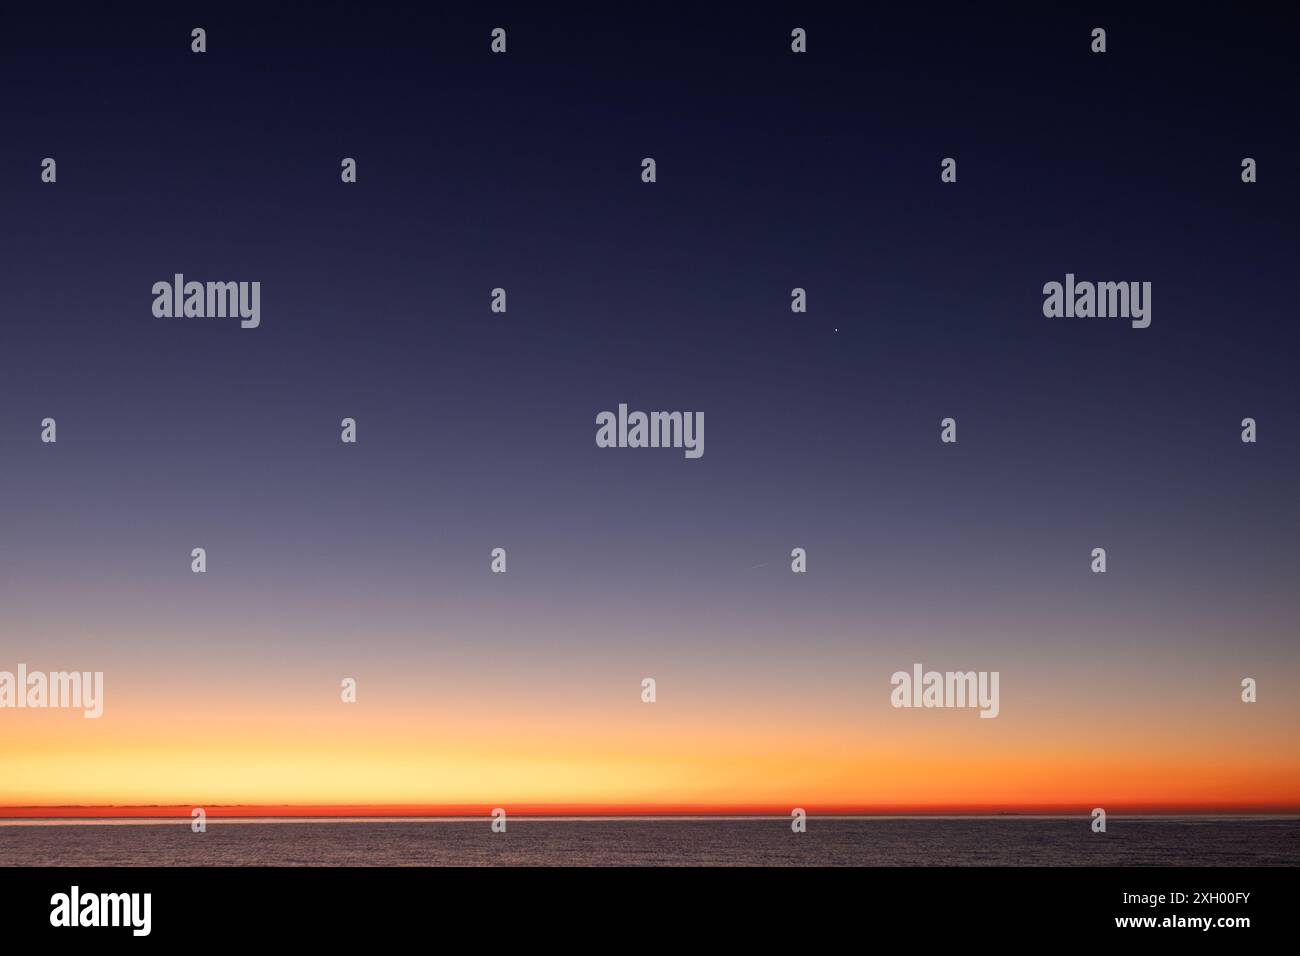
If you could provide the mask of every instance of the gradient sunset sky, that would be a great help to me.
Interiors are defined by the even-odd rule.
[[[710,12],[402,11],[381,6],[363,12],[17,14],[0,39],[6,111],[0,156],[0,669],[104,671],[105,713],[0,710],[0,817],[15,807],[285,805],[707,809],[1300,809],[1300,532],[1293,75],[1288,33],[1261,14],[1180,24],[1052,13],[997,24],[976,14],[862,14],[812,8]],[[595,414],[624,402],[634,409],[704,411],[706,454],[596,448]],[[1001,672],[1001,714],[891,708],[889,677],[912,667]],[[1152,281],[1153,323],[1043,317],[1041,286],[1070,272],[1089,280]],[[152,317],[152,283],[186,278],[262,282],[262,323]],[[492,27],[508,28],[508,55],[487,52]],[[1108,27],[1110,53],[1087,52],[1096,25]],[[790,54],[792,27],[809,30],[809,54]],[[207,28],[209,53],[189,53],[191,27]],[[489,573],[491,548],[508,549],[508,574]],[[792,287],[808,289],[808,315],[789,312]],[[944,156],[959,160],[958,184],[939,183]],[[1241,157],[1258,159],[1259,183],[1240,182]],[[358,159],[357,184],[339,183],[342,157]],[[791,548],[808,550],[808,574],[790,573]],[[338,441],[344,416],[358,420],[358,444]],[[58,183],[38,181],[43,157],[58,159]],[[1107,548],[1108,573],[1089,573],[1092,548]],[[341,678],[357,678],[358,703],[340,703]],[[495,286],[508,289],[509,313],[488,311]],[[938,441],[945,416],[958,419],[958,444]],[[1244,416],[1259,422],[1258,444],[1239,441]],[[39,442],[44,417],[57,418],[58,444]],[[1259,702],[1239,701],[1245,676],[1259,680]],[[658,160],[658,183],[639,181],[644,156]],[[202,546],[209,571],[191,574],[190,549]],[[646,676],[659,684],[655,705],[639,699]]]

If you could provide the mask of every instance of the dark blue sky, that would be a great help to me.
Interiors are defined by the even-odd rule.
[[[5,660],[78,648],[113,660],[186,654],[187,635],[219,636],[272,668],[302,655],[347,667],[369,653],[397,669],[435,629],[462,651],[493,645],[560,668],[615,652],[640,666],[703,673],[737,653],[780,675],[779,647],[798,642],[809,687],[850,648],[880,655],[865,683],[938,649],[964,653],[961,665],[1049,672],[1083,645],[1135,666],[1187,653],[1227,676],[1267,668],[1295,689],[1297,400],[1294,26],[1262,13],[1173,14],[857,12],[795,5],[782,9],[506,9],[410,13],[374,6],[226,12],[14,11],[0,34],[0,204],[0,636]],[[706,455],[595,448],[595,415],[618,406],[705,412]],[[153,318],[151,285],[179,271],[191,279],[261,281],[262,327],[243,331],[235,320]],[[1042,285],[1065,276],[1153,283],[1153,323],[1043,317]],[[494,546],[510,549],[509,590],[485,571]],[[1105,597],[1086,568],[1096,546],[1110,552]],[[201,543],[214,573],[196,583],[187,555]],[[788,573],[791,547],[809,549],[807,579]],[[940,445],[939,420],[957,418],[959,444]],[[355,448],[337,440],[344,415],[360,423]],[[58,446],[38,443],[43,417],[58,419]],[[508,29],[508,54],[487,52],[493,26]],[[1089,53],[1091,27],[1108,28],[1108,53]],[[209,53],[189,53],[191,27],[206,27]],[[809,54],[789,52],[793,26],[808,29]],[[793,286],[808,289],[809,314],[789,312]],[[358,159],[359,183],[339,182],[341,158]],[[1259,443],[1239,442],[1242,417],[1258,419]],[[940,184],[939,162],[957,158],[958,183]],[[38,181],[44,156],[58,159],[58,183]],[[495,286],[508,289],[508,314],[488,311]],[[1240,182],[1244,156],[1259,161],[1259,182]],[[658,160],[658,182],[639,181],[644,156]]]

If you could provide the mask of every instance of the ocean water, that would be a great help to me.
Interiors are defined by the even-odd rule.
[[[1106,834],[1092,834],[1088,817],[890,817],[809,817],[805,834],[792,834],[789,818],[595,819],[511,818],[505,834],[492,834],[488,819],[447,820],[208,821],[207,833],[192,833],[189,819],[165,822],[27,824],[0,820],[0,865],[323,866],[637,865],[860,866],[1007,866],[1300,865],[1300,817],[1110,817]]]

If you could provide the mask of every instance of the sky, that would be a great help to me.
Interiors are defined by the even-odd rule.
[[[1297,454],[1295,82],[1286,32],[1264,12],[1186,19],[1037,11],[999,22],[976,12],[852,13],[830,8],[420,10],[342,8],[19,12],[0,38],[0,80],[6,92],[0,167],[0,669],[103,671],[105,713],[0,709],[0,807],[176,805],[760,809],[1300,809]],[[913,666],[1001,673],[1000,714],[891,707],[890,675]],[[596,414],[618,408],[704,412],[706,452],[596,447]],[[260,281],[262,322],[153,316],[151,286],[178,273],[202,281]],[[1065,278],[1152,282],[1152,321],[1044,317],[1042,287]],[[1088,51],[1093,26],[1108,28],[1106,54]],[[791,288],[807,289],[808,313],[791,313]],[[808,30],[808,53],[790,52],[792,28]],[[495,26],[507,29],[507,54],[488,51]],[[189,51],[193,27],[207,29],[207,53]],[[959,441],[941,443],[939,420],[952,416]],[[42,158],[57,159],[57,183],[40,182]],[[342,158],[357,159],[357,183],[340,182]],[[942,158],[957,159],[957,183],[940,182]],[[1258,679],[1258,702],[1240,700],[1242,678]],[[1258,183],[1240,181],[1245,156],[1258,160]],[[342,418],[357,420],[357,443],[340,442]],[[1258,421],[1258,442],[1239,440],[1245,416]],[[508,573],[489,570],[495,547],[507,549]],[[495,287],[508,290],[507,313],[489,310]],[[794,547],[807,550],[807,574],[790,571]],[[57,420],[57,443],[39,440],[44,417]],[[207,572],[190,572],[194,547],[207,549]],[[1090,572],[1095,547],[1107,549],[1107,573]],[[656,159],[657,182],[641,182],[642,158]],[[345,677],[357,680],[357,703],[339,699]]]

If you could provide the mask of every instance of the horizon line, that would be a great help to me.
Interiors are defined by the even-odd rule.
[[[1072,803],[1040,804],[758,804],[543,803],[489,804],[168,804],[116,805],[112,804],[0,805],[0,819],[66,819],[193,818],[193,810],[201,808],[208,819],[266,818],[271,819],[356,818],[404,819],[409,818],[487,818],[500,806],[511,817],[580,818],[789,817],[796,808],[811,816],[1087,816],[1099,805],[1110,815],[1214,816],[1253,816],[1300,815],[1300,804],[1156,804],[1100,801],[1089,806]]]

